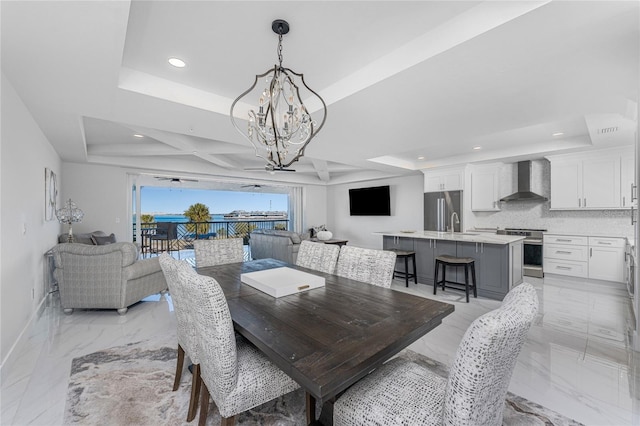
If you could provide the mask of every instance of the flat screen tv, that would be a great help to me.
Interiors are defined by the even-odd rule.
[[[349,190],[349,194],[350,216],[391,216],[390,203],[390,186],[386,186],[359,188],[354,188]]]

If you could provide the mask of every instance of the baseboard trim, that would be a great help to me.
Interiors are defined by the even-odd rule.
[[[12,358],[20,351],[17,351],[21,344],[24,344],[24,337],[33,325],[35,320],[39,318],[44,310],[45,306],[45,302],[50,295],[50,293],[46,293],[30,317],[24,328],[23,328],[0,365],[0,380],[4,382],[8,373],[6,368],[16,361]]]

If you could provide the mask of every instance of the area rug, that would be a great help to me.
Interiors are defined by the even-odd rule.
[[[150,340],[107,349],[76,358],[72,362],[64,418],[64,425],[182,425],[197,424],[197,418],[190,423],[186,422],[190,391],[191,374],[185,369],[180,387],[176,392],[172,391],[176,357],[176,346],[162,345]],[[236,425],[305,425],[305,399],[303,390],[297,390],[236,417]],[[504,414],[504,425],[545,425],[572,426],[581,424],[513,394],[508,394]],[[447,376],[447,367],[438,362],[406,349],[400,355],[420,364],[443,376]],[[207,424],[219,426],[221,418],[215,406],[211,404]],[[331,423],[330,408],[325,407],[320,418],[326,425]]]

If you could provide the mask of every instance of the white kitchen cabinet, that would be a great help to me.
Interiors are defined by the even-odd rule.
[[[621,160],[621,207],[626,208],[630,208],[634,200],[635,192],[635,155],[629,155],[627,156],[623,156]]]
[[[601,158],[584,160],[582,173],[583,185],[582,191],[583,197],[582,208],[599,208],[620,207],[620,156],[610,158]]]
[[[611,238],[589,237],[589,278],[596,279],[619,282],[624,282],[625,260],[625,240],[622,238]]]
[[[625,238],[599,237],[551,234],[545,234],[543,249],[544,253],[543,266],[545,275],[550,273],[569,276],[619,282],[624,282],[625,264]]]
[[[571,276],[581,278],[588,278],[588,262],[583,262],[561,261],[554,259],[544,259],[544,274],[552,273],[560,275]]]
[[[562,275],[586,278],[588,277],[588,237],[584,236],[558,235],[545,234],[543,238],[543,269],[545,274],[552,273]]]
[[[423,171],[425,179],[424,192],[432,192],[445,191],[462,190],[464,185],[464,167],[457,167],[455,168],[448,168],[424,170]]]
[[[582,193],[582,165],[581,161],[576,160],[572,161],[567,161],[551,162],[551,176],[550,209],[572,209],[582,207],[581,203]]]
[[[500,211],[499,196],[499,183],[500,169],[501,165],[473,168],[471,171],[471,207],[473,211]]]
[[[545,244],[544,248],[545,256],[548,258],[552,258],[559,261],[564,261],[587,262],[589,259],[588,250],[588,246],[567,245],[559,244]]]
[[[576,210],[581,209],[607,209],[630,208],[628,202],[630,194],[623,193],[633,180],[633,147],[628,147],[620,149],[594,151],[578,154],[566,154],[547,157],[551,164],[551,192],[550,209]]]

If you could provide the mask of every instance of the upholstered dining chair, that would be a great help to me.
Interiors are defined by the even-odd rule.
[[[222,418],[222,425],[233,425],[235,416],[252,408],[272,400],[299,388],[298,384],[276,366],[261,352],[246,340],[241,338],[236,339],[231,316],[224,293],[215,278],[179,271],[178,276],[193,301],[193,311],[198,340],[202,389],[201,393],[199,425],[205,426],[208,410],[210,396],[217,407]]]
[[[323,272],[332,274],[335,270],[340,251],[340,247],[336,245],[312,242],[307,240],[303,240],[300,246],[296,262],[296,265]]]
[[[378,286],[390,288],[395,267],[396,257],[396,253],[389,251],[362,248],[344,245],[341,248],[338,259],[336,270],[336,274],[348,278],[369,283]]]
[[[516,361],[538,309],[538,299],[534,287],[526,283],[518,286],[508,294],[500,308],[485,314],[473,321],[463,337],[454,359],[448,378],[444,379],[425,368],[404,359],[395,358],[354,385],[341,396],[334,405],[334,425],[405,425],[409,424],[432,425],[501,425],[505,398]]]
[[[173,388],[173,392],[179,388],[186,353],[193,365],[191,393],[187,419],[188,423],[194,419],[197,411],[200,387],[200,362],[198,352],[198,343],[191,310],[189,296],[185,291],[182,283],[177,275],[181,273],[186,276],[190,274],[196,274],[192,267],[185,261],[177,260],[165,253],[159,256],[159,261],[165,276],[173,303],[177,325],[177,336],[178,344],[176,370]]]
[[[240,262],[244,261],[243,238],[224,238],[226,239],[204,240],[196,240],[193,242],[194,246],[196,267],[200,267],[213,266],[223,264]]]

